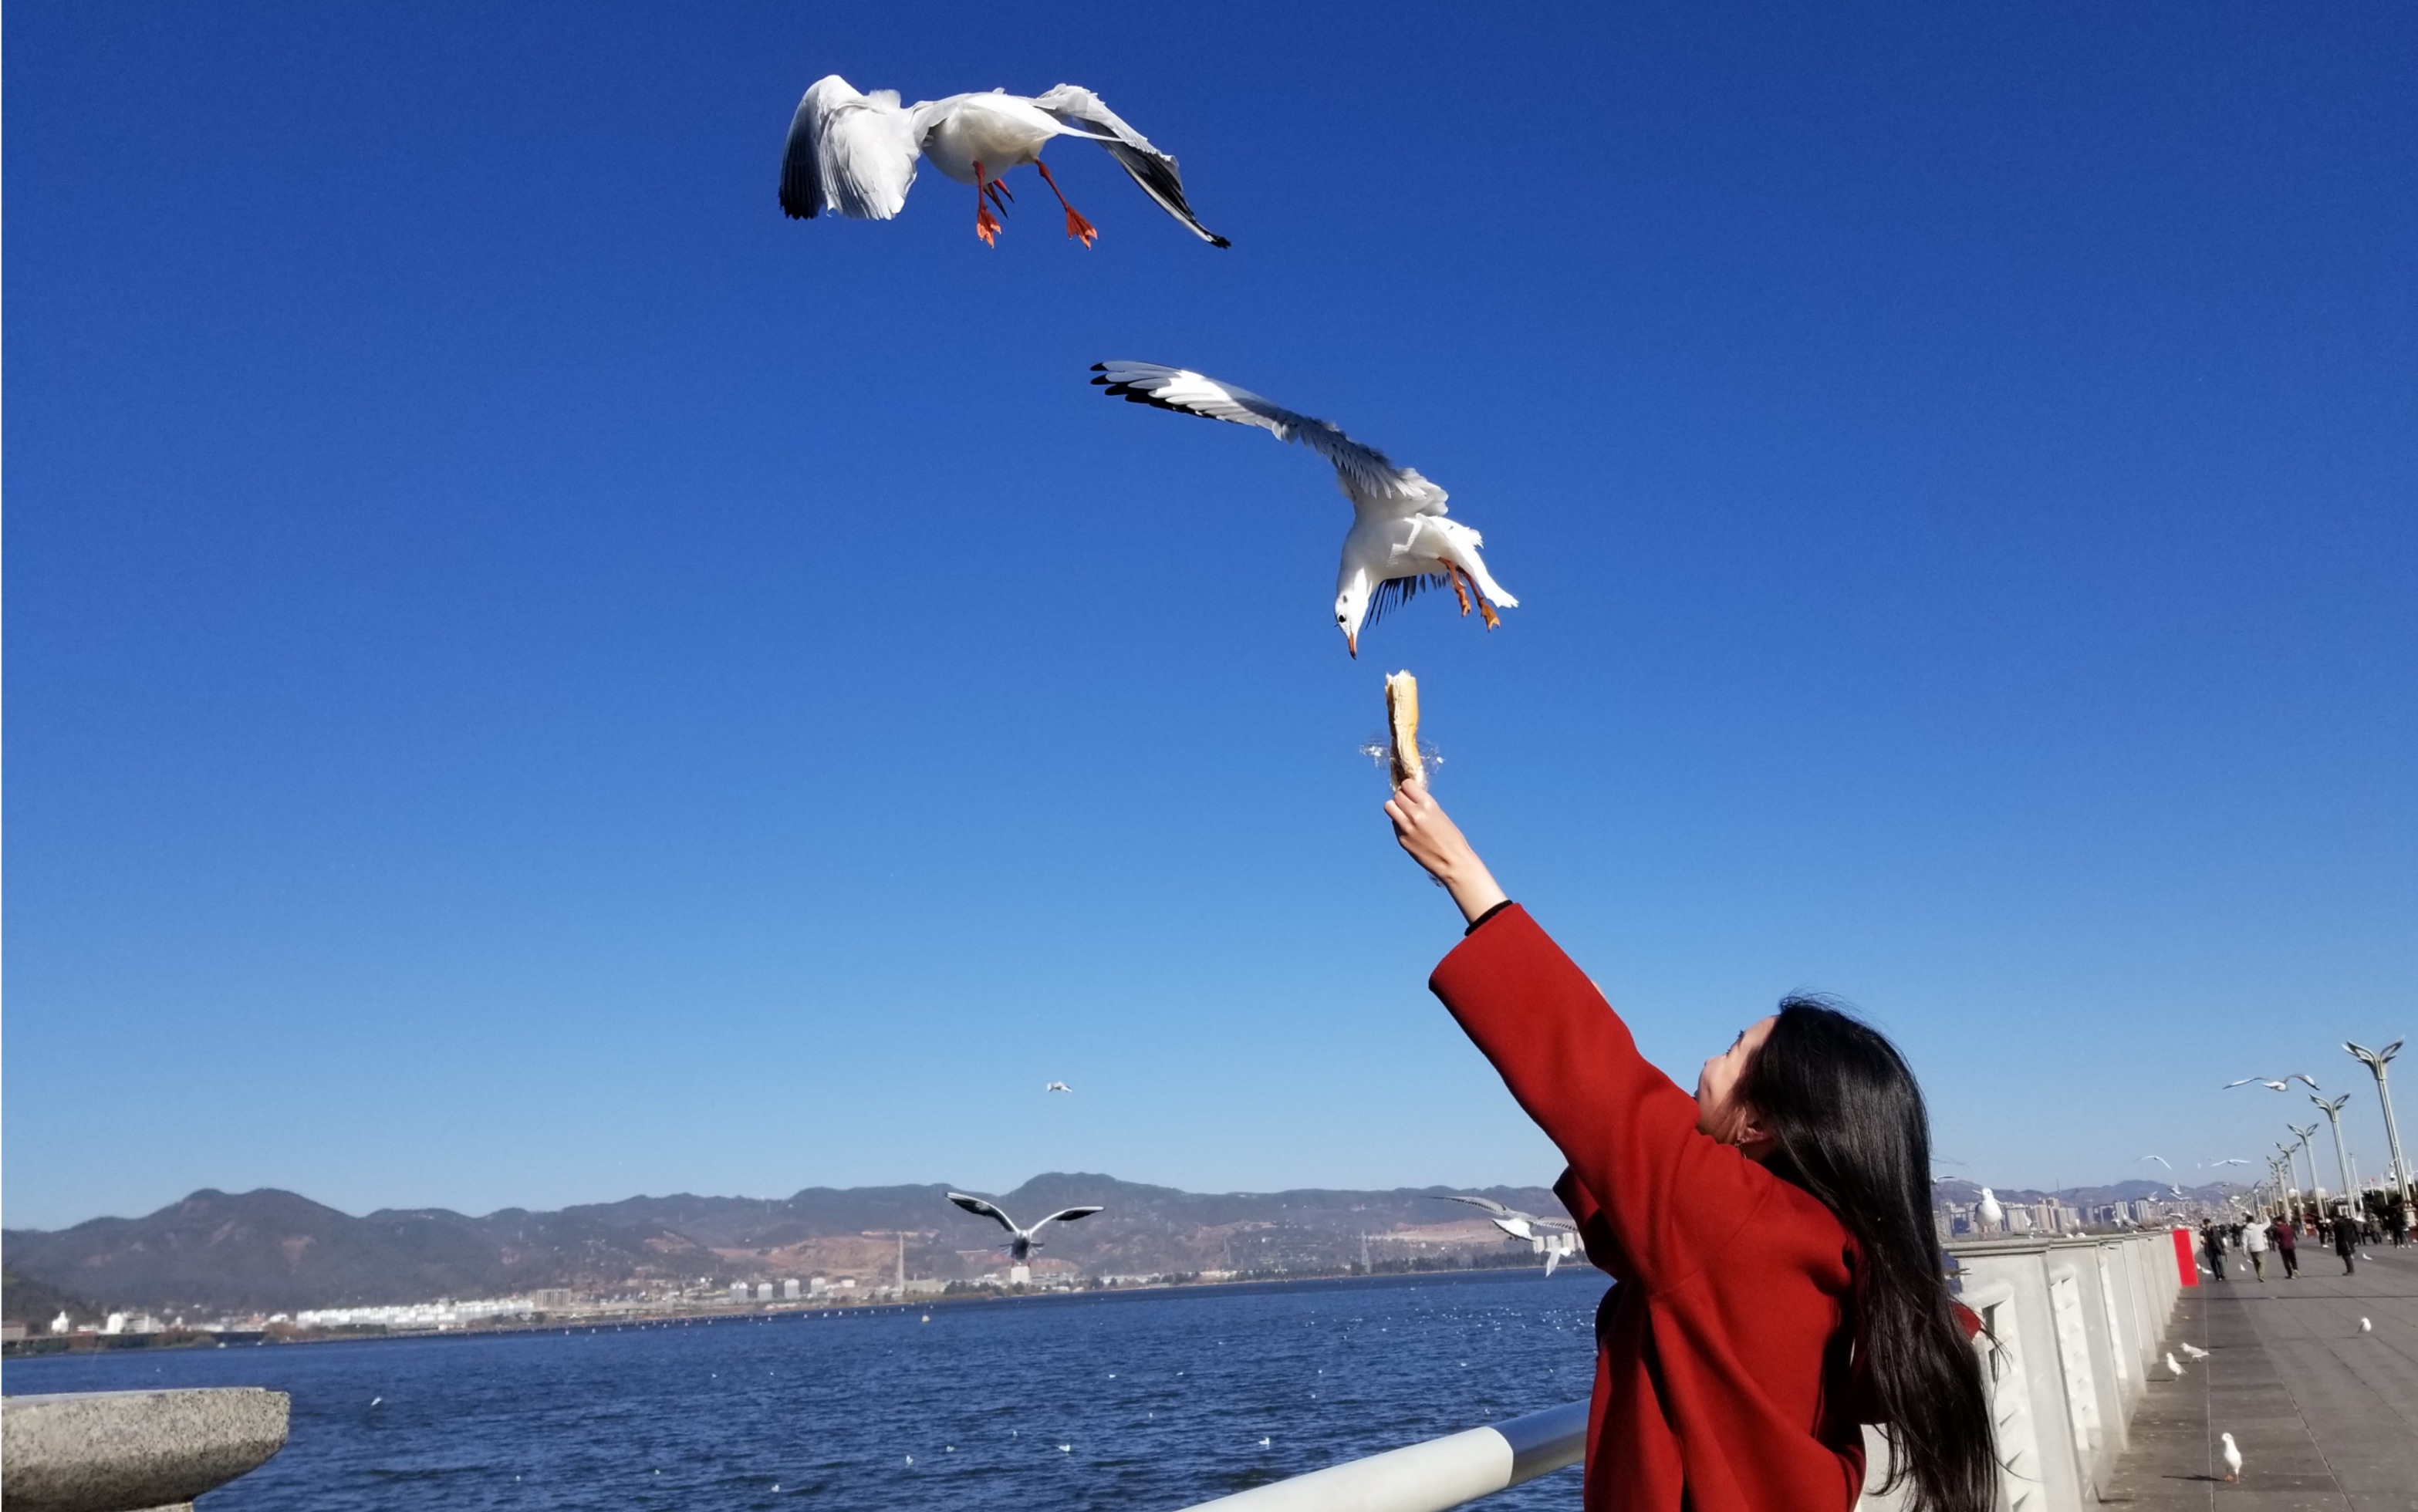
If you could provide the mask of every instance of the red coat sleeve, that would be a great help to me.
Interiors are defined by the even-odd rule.
[[[1695,1099],[1641,1057],[1630,1031],[1586,977],[1521,908],[1513,904],[1489,918],[1436,968],[1430,985],[1499,1072],[1515,1099],[1554,1142],[1617,1243],[1630,1277],[1655,1291],[1683,1282],[1729,1244],[1764,1205],[1778,1179],[1734,1149],[1698,1132]]]

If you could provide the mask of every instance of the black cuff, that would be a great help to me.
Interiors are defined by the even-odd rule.
[[[1506,909],[1511,906],[1511,901],[1507,898],[1491,907],[1477,918],[1469,924],[1464,932],[1464,938],[1475,933],[1478,929]]]

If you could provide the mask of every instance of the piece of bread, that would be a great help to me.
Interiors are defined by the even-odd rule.
[[[1424,787],[1425,773],[1417,744],[1419,715],[1417,686],[1415,677],[1406,670],[1388,676],[1385,683],[1391,744],[1391,764],[1394,786],[1415,785]]]

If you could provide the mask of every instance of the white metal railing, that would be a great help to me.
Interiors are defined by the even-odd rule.
[[[1583,1400],[1329,1467],[1198,1504],[1192,1512],[1442,1512],[1579,1461],[1584,1456],[1589,1404]]]
[[[2170,1234],[2155,1231],[2126,1236],[1986,1242],[1951,1246],[1963,1271],[1963,1301],[1982,1318],[1986,1333],[1979,1339],[1998,1453],[2004,1512],[2081,1512],[2094,1504],[2115,1456],[2125,1446],[2127,1420],[2165,1347],[2165,1330],[2182,1284]],[[1197,1504],[1198,1512],[1442,1512],[1579,1461],[1584,1456],[1589,1404],[1581,1401],[1347,1462]],[[1905,1493],[1864,1497],[1863,1512],[1888,1512]],[[1867,1433],[1874,1470],[1886,1463],[1886,1441]]]

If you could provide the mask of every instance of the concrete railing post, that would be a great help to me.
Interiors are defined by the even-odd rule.
[[[286,1440],[290,1406],[287,1395],[253,1387],[25,1396],[0,1398],[0,1501],[8,1512],[140,1512],[187,1506],[194,1498],[253,1470],[277,1453]]]

